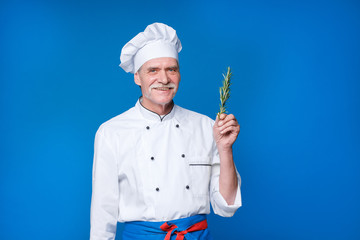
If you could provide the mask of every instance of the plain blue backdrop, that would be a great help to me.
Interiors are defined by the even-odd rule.
[[[175,28],[183,44],[180,60],[182,80],[175,102],[181,106],[207,115],[214,118],[219,104],[218,88],[227,65],[233,68],[232,93],[228,108],[238,119],[241,125],[241,132],[234,148],[237,167],[242,177],[243,205],[233,218],[223,218],[210,214],[209,219],[210,230],[216,239],[243,239],[247,240],[274,239],[360,239],[360,193],[359,189],[360,157],[360,5],[358,1],[343,0],[317,1],[260,1],[89,1],[2,0],[0,7],[0,71],[1,136],[0,177],[0,239],[9,240],[37,239],[68,240],[89,239],[93,142],[95,133],[100,124],[133,106],[140,94],[131,74],[126,74],[118,65],[121,48],[126,42],[152,22],[163,22]]]

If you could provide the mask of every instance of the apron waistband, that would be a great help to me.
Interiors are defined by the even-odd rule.
[[[123,240],[138,240],[142,239],[157,240],[168,240],[172,239],[181,240],[185,238],[189,240],[194,239],[208,240],[212,239],[207,228],[206,215],[202,214],[203,215],[195,215],[190,217],[173,220],[169,221],[153,222],[140,221],[126,222],[124,227],[123,234]]]

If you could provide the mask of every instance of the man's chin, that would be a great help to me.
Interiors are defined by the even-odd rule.
[[[172,98],[170,101],[160,101],[155,104],[157,104],[165,106],[173,103],[173,102]]]
[[[148,99],[155,103],[162,104],[162,105],[165,104],[165,105],[172,102],[174,97],[174,94],[170,94],[165,96],[154,95]]]

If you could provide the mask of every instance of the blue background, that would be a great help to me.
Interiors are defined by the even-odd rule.
[[[359,177],[360,163],[360,96],[360,5],[358,1],[284,1],[278,0],[268,1],[83,1],[1,0],[0,11],[1,32],[0,37],[1,158],[0,164],[0,239],[8,240],[17,239],[87,239],[89,235],[93,143],[95,132],[101,123],[133,106],[140,94],[131,74],[126,74],[118,65],[121,48],[126,42],[154,21],[163,22],[175,28],[183,44],[183,50],[180,55],[182,82],[175,100],[178,105],[214,117],[219,105],[218,89],[227,66],[233,69],[232,95],[228,106],[230,112],[236,115],[241,125],[241,132],[234,148],[237,167],[242,177],[243,205],[233,218],[222,218],[211,214],[208,221],[215,239],[360,239],[360,205]]]

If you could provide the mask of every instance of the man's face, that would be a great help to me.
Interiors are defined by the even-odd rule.
[[[180,75],[178,63],[176,59],[167,57],[152,59],[143,64],[139,70],[134,76],[135,83],[141,87],[143,98],[142,104],[146,107],[151,110],[157,109],[160,105],[164,106],[172,101],[177,91],[179,85],[180,79]]]

